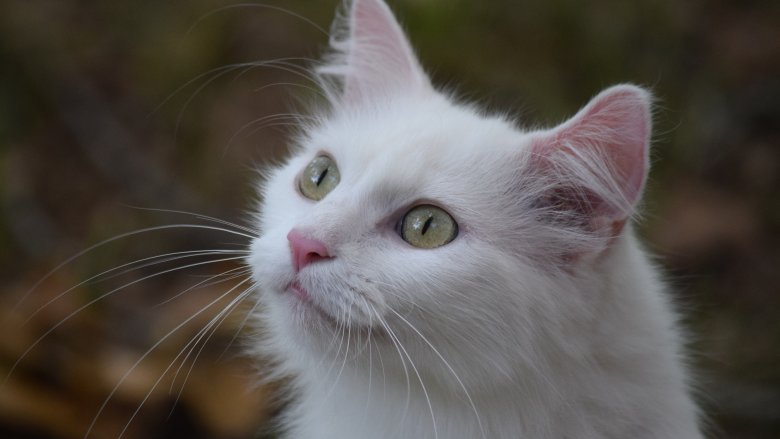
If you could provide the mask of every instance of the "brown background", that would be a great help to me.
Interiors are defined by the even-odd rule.
[[[204,308],[229,288],[230,281],[176,294],[210,275],[238,267],[227,260],[135,283],[67,317],[102,294],[185,261],[141,268],[59,294],[102,271],[130,261],[164,253],[200,249],[235,248],[247,242],[237,235],[190,229],[170,229],[115,241],[71,262],[24,295],[38,280],[70,255],[113,236],[148,226],[204,222],[190,216],[140,210],[131,206],[188,210],[242,223],[253,200],[253,169],[283,155],[291,121],[284,118],[258,119],[288,112],[314,96],[305,79],[284,68],[241,68],[236,64],[280,58],[317,57],[327,38],[311,23],[274,8],[278,5],[327,29],[337,2],[289,1],[220,9],[232,3],[217,0],[169,1],[4,0],[0,4],[0,379],[0,438],[79,438],[96,417],[91,438],[117,438],[133,416],[123,438],[251,438],[270,415],[270,388],[249,386],[256,372],[233,338],[242,325],[243,312],[234,312],[179,368],[194,336],[229,300]],[[435,81],[496,109],[512,110],[528,125],[551,125],[571,114],[603,87],[626,80],[650,86],[657,96],[654,166],[641,230],[665,270],[686,316],[703,404],[713,423],[712,438],[780,438],[780,6],[777,1],[509,1],[397,0],[394,4]],[[180,329],[165,337],[173,328],[205,308]]]

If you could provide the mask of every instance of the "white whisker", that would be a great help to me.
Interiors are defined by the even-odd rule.
[[[408,360],[421,386],[422,391],[427,403],[431,417],[434,435],[434,438],[438,438],[438,433],[435,415],[432,403],[426,387],[418,370],[411,357],[395,333],[394,333],[385,320],[380,318],[384,323],[384,327],[388,332],[389,336],[397,342],[396,346],[401,349]]]
[[[93,305],[99,301],[128,287],[143,281],[165,274],[185,269],[203,265],[227,261],[244,259],[241,257],[233,257],[209,261],[196,263],[174,268],[151,274],[127,283],[108,292],[103,294],[81,306],[66,316],[46,331],[31,344],[18,358],[11,367],[0,388],[2,388],[24,358],[43,340],[51,333],[85,309]]]
[[[295,57],[287,57],[273,60],[261,61],[254,61],[230,64],[210,69],[197,75],[178,87],[157,105],[149,114],[149,116],[153,115],[169,102],[175,96],[196,82],[211,75],[215,75],[218,77],[230,72],[249,66],[256,66],[263,63],[271,63],[279,61],[303,61],[311,63],[315,60],[307,58]]]
[[[209,221],[231,227],[241,231],[247,232],[255,238],[260,236],[260,232],[257,230],[250,227],[232,222],[219,218],[201,213],[186,211],[178,209],[154,208],[129,205],[126,205],[127,207],[138,210],[146,211],[178,214],[192,216],[198,219]]]
[[[45,281],[64,267],[75,260],[96,249],[111,243],[122,239],[139,235],[163,230],[176,229],[198,229],[218,231],[239,235],[251,239],[255,237],[231,230],[213,226],[194,224],[170,224],[145,228],[123,233],[101,241],[74,254],[65,260],[48,272],[29,288],[17,302],[12,309],[12,311],[17,311],[19,306]]]
[[[225,156],[233,143],[242,133],[250,128],[254,127],[244,138],[250,137],[260,130],[272,126],[276,126],[273,122],[280,121],[291,120],[295,121],[300,120],[306,116],[289,113],[281,113],[264,116],[246,123],[235,132],[227,142],[223,150],[223,157]],[[297,126],[297,124],[289,124],[292,126]],[[276,83],[279,84],[287,84],[285,83]]]
[[[402,425],[408,413],[411,400],[411,381],[405,359],[399,346],[398,341],[385,321],[377,311],[375,310],[378,321],[389,337],[398,354],[404,373],[407,385],[406,386],[406,397],[405,404],[401,420]]]
[[[466,387],[458,375],[450,364],[433,345],[414,325],[401,315],[390,307],[387,308],[403,322],[407,325],[426,343],[447,368],[456,380],[463,391],[474,414],[483,439],[486,439],[486,436],[479,413]]]
[[[159,346],[172,335],[191,321],[245,283],[251,279],[247,278],[216,298],[198,311],[180,323],[151,346],[123,375],[103,402],[91,422],[84,436],[87,439],[104,410],[119,388],[144,359]],[[138,413],[153,391],[179,356],[183,353],[183,349],[161,375],[141,402],[128,423],[117,438],[120,439],[126,430],[132,420]],[[252,290],[248,288],[240,294],[247,294]]]
[[[262,67],[274,68],[294,75],[310,81],[315,82],[311,77],[308,69],[292,63],[291,61],[298,61],[303,58],[289,57],[271,60],[259,61],[233,64],[221,71],[217,70],[213,75],[196,88],[190,96],[184,103],[177,117],[174,132],[174,139],[178,138],[178,134],[184,114],[191,103],[205,88],[221,77],[236,70],[243,69],[237,74],[236,78],[241,76],[254,69]]]
[[[208,342],[218,329],[230,315],[241,303],[248,295],[247,293],[255,287],[251,285],[230,302],[201,329],[197,332],[193,338],[194,342],[190,347],[188,353],[181,361],[172,379],[171,388],[172,392],[176,380],[182,368],[187,361],[196,346],[200,343],[200,347],[195,355],[187,372],[184,378],[176,399],[178,402],[197,360]],[[183,349],[187,348],[188,343]]]
[[[256,299],[254,304],[246,313],[233,335],[220,354],[217,358],[219,361],[226,354],[240,334],[242,330],[246,327],[246,325],[249,320],[253,315],[260,303]],[[251,288],[255,288],[258,286],[254,283]]]
[[[249,275],[250,269],[247,267],[240,266],[230,269],[218,274],[209,276],[205,279],[177,293],[173,296],[155,305],[155,307],[163,306],[177,299],[187,293],[196,289],[205,288],[220,284],[238,278]]]
[[[59,293],[30,314],[22,324],[23,326],[30,322],[33,318],[46,308],[64,296],[82,286],[96,282],[100,282],[140,269],[159,264],[190,257],[206,256],[220,254],[242,254],[244,251],[234,250],[197,250],[193,251],[185,251],[168,253],[144,258],[140,259],[117,266],[92,276]],[[109,272],[114,274],[106,276]],[[119,271],[116,273],[112,272]]]
[[[337,374],[333,384],[323,399],[323,402],[327,401],[332,393],[336,388],[340,378],[345,368],[347,359],[349,354],[349,350],[351,338],[351,331],[349,325],[345,325],[339,324],[342,334],[346,331],[347,338],[346,345],[344,352],[344,358],[342,362],[341,366]],[[344,310],[345,315],[349,310]],[[341,343],[339,349],[337,356],[340,352]],[[329,375],[330,369],[329,371],[327,375]]]
[[[280,12],[289,15],[302,21],[311,26],[325,36],[329,36],[328,32],[316,23],[306,17],[285,8],[272,5],[255,3],[238,3],[217,8],[199,17],[189,28],[186,33],[189,34],[204,20],[218,13],[237,8],[260,8]]]

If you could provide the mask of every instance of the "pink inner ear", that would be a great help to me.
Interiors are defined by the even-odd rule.
[[[345,96],[348,101],[363,101],[374,95],[381,94],[395,93],[401,90],[415,90],[429,87],[429,82],[414,54],[400,26],[386,4],[380,0],[353,0],[351,13],[349,45],[347,57],[348,72],[345,85]]]
[[[358,41],[367,39],[380,38],[384,37],[389,38],[396,38],[401,32],[391,13],[385,4],[376,0],[355,0],[352,18],[353,30],[353,37]],[[397,48],[395,43],[391,46]]]
[[[540,137],[533,146],[534,151],[546,165],[551,167],[565,179],[565,184],[574,184],[576,189],[593,196],[590,214],[605,217],[610,221],[622,221],[628,216],[641,195],[648,169],[648,154],[650,129],[649,94],[641,88],[622,84],[606,90],[597,96],[574,117],[549,133]]]
[[[612,164],[614,170],[619,174],[615,176],[621,187],[624,195],[630,202],[635,203],[641,194],[648,168],[648,153],[650,124],[648,94],[637,87],[619,86],[607,90],[598,96],[584,109],[584,113],[576,126],[563,136],[572,135],[571,143],[576,146],[581,136],[593,135],[592,142],[599,147],[605,161]]]

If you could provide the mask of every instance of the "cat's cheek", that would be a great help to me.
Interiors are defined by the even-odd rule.
[[[296,294],[292,286],[296,280],[296,276],[292,263],[288,241],[279,230],[270,230],[267,234],[253,242],[251,248],[251,255],[248,261],[251,267],[253,279],[257,285],[256,292],[259,302],[271,315],[276,316],[274,320],[282,323],[270,325],[276,332],[291,334],[300,332],[315,327],[320,324],[327,324],[327,314],[321,312]]]
[[[285,290],[293,280],[293,273],[287,241],[282,239],[272,239],[273,233],[269,233],[253,241],[251,248],[251,254],[248,260],[252,272],[252,276],[260,291],[260,294],[279,293]]]
[[[283,301],[281,296],[272,297],[267,295],[261,302],[264,337],[269,338],[271,348],[279,357],[300,365],[310,361],[310,352],[316,348],[316,342],[305,325],[301,324],[301,319],[291,314],[290,304]]]

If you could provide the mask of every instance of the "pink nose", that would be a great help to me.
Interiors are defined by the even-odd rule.
[[[326,245],[320,241],[306,236],[300,231],[296,229],[292,229],[287,236],[291,249],[293,262],[296,272],[299,271],[307,265],[313,262],[330,257]]]

